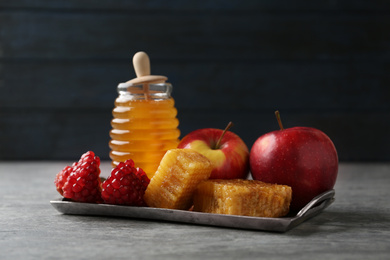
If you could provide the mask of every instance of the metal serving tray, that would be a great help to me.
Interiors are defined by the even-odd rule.
[[[253,217],[232,215],[214,214],[190,211],[145,207],[123,206],[104,204],[81,203],[68,201],[63,199],[59,199],[50,201],[51,205],[60,212],[64,214],[76,215],[99,216],[120,217],[161,221],[165,221],[223,227],[243,229],[257,230],[281,232],[285,232],[295,227],[308,219],[313,217],[321,212],[331,204],[334,200],[335,190],[329,190],[316,197],[300,210],[296,215],[278,218]]]

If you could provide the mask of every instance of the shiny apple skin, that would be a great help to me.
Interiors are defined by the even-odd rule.
[[[266,134],[257,139],[253,145],[250,152],[250,168],[253,179],[259,180],[265,182],[287,185],[291,187],[293,196],[290,208],[293,211],[298,211],[316,196],[334,187],[338,173],[338,157],[336,149],[330,138],[324,133],[318,129],[307,127],[294,127],[286,129],[275,131]]]
[[[246,179],[249,174],[249,150],[247,146],[241,138],[233,132],[227,131],[221,140],[219,149],[213,149],[224,131],[220,129],[210,128],[202,128],[189,133],[179,143],[178,148],[189,149],[193,149],[204,155],[214,164],[214,168],[209,179]]]

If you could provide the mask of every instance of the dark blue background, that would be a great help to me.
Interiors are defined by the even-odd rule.
[[[66,159],[77,160],[84,151],[93,150],[103,159],[108,159],[108,146],[111,115],[117,84],[135,77],[131,63],[132,54],[140,50],[146,51],[151,59],[153,74],[167,75],[173,86],[182,136],[195,129],[207,127],[224,128],[229,121],[233,121],[235,125],[232,131],[240,135],[250,148],[258,136],[279,128],[274,116],[274,110],[280,110],[285,127],[309,126],[321,129],[334,141],[341,161],[389,161],[390,127],[390,5],[388,1],[212,1],[138,1],[18,0],[8,1],[0,0],[0,159]]]

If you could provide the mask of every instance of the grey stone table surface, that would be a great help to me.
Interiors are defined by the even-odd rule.
[[[284,233],[244,230],[134,219],[67,215],[61,214],[50,205],[50,200],[59,198],[53,183],[56,173],[71,162],[0,162],[0,259],[180,259],[367,259],[390,259],[390,163],[365,164],[361,163],[340,163],[339,174],[335,188],[336,192],[336,201],[319,215]],[[110,169],[109,162],[102,162],[102,176],[107,176]]]

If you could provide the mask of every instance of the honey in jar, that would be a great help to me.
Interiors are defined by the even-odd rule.
[[[141,168],[145,171],[149,178],[153,176],[159,165],[162,158],[167,150],[176,148],[179,142],[180,132],[178,128],[179,122],[177,118],[177,111],[174,100],[171,96],[172,89],[172,85],[166,82],[167,78],[164,76],[150,75],[150,63],[147,54],[143,52],[137,52],[133,58],[133,63],[137,77],[127,82],[118,84],[118,91],[119,95],[115,102],[115,107],[113,110],[113,118],[111,122],[112,129],[110,132],[111,139],[109,145],[111,149],[110,155],[113,167],[126,160],[131,159],[135,162],[135,166]]]

